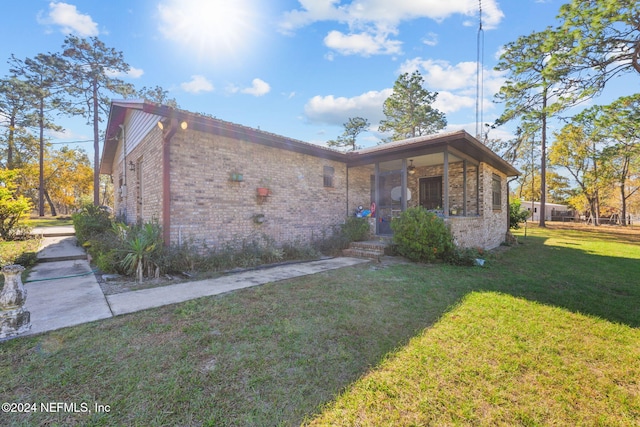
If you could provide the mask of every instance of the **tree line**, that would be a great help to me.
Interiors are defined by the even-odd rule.
[[[599,217],[616,213],[623,219],[628,217],[630,201],[635,201],[635,211],[640,210],[640,94],[626,95],[605,106],[593,106],[573,116],[562,115],[580,104],[599,96],[613,79],[624,74],[640,74],[640,3],[634,0],[573,0],[559,7],[558,24],[521,37],[505,46],[495,69],[506,74],[506,80],[494,99],[504,105],[504,111],[493,124],[485,124],[486,130],[479,139],[522,171],[515,193],[518,197],[539,202],[542,213],[549,197],[553,203],[569,204],[579,211],[586,212],[595,225],[599,225]],[[385,101],[383,109],[386,118],[377,130],[392,133],[384,142],[438,132],[446,126],[445,115],[431,107],[438,93],[426,91],[421,74],[417,71],[412,74],[402,74],[395,83],[392,95]],[[358,135],[370,126],[367,118],[355,117],[345,122],[343,134],[334,140],[328,141],[327,145],[352,150],[359,148],[356,141]],[[490,130],[511,122],[516,125],[515,137],[509,140],[489,139]],[[549,123],[552,119],[565,125],[554,133],[549,145]],[[545,217],[540,215],[540,226],[545,226]]]
[[[523,36],[506,45],[496,69],[507,73],[507,79],[495,99],[505,105],[505,111],[493,126],[511,122],[518,123],[516,137],[510,141],[491,141],[493,145],[499,147],[509,160],[524,164],[524,173],[520,181],[520,190],[531,187],[530,200],[539,201],[541,212],[545,212],[546,196],[556,196],[555,202],[568,203],[580,211],[584,211],[594,224],[598,226],[600,217],[617,213],[622,219],[621,224],[627,224],[628,204],[632,197],[640,195],[640,122],[639,118],[640,94],[625,95],[608,105],[590,107],[573,116],[562,115],[575,107],[600,95],[613,79],[624,74],[640,75],[640,4],[634,0],[573,0],[560,7],[557,25]],[[550,146],[548,131],[551,118],[565,125],[552,134],[553,140]],[[558,170],[565,170],[577,186],[567,190],[568,179],[559,179]],[[540,226],[545,226],[545,217],[540,215]],[[539,167],[533,165],[534,157],[539,159]],[[547,171],[547,165],[556,170]]]
[[[0,136],[0,167],[17,172],[10,174],[15,195],[24,197],[37,207],[40,216],[45,215],[45,203],[49,206],[51,214],[55,216],[61,210],[66,213],[91,199],[94,205],[101,205],[101,187],[99,171],[100,155],[99,144],[101,137],[100,124],[108,113],[111,97],[115,94],[124,98],[137,97],[178,107],[176,101],[167,97],[167,92],[159,87],[137,89],[132,85],[117,77],[127,73],[130,69],[121,52],[107,46],[95,36],[87,39],[69,35],[65,39],[59,52],[38,54],[30,58],[19,58],[14,55],[9,58],[9,74],[0,80],[0,125],[5,129]],[[46,136],[47,132],[59,132],[64,130],[56,121],[61,116],[79,116],[85,118],[94,131],[92,137],[94,150],[93,167],[85,150],[66,147],[56,149]]]

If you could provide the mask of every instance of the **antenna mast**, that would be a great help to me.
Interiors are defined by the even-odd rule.
[[[482,101],[483,95],[483,70],[484,32],[482,26],[482,0],[479,0],[479,25],[477,37],[477,69],[476,106],[476,138],[482,142],[482,133],[483,111]]]

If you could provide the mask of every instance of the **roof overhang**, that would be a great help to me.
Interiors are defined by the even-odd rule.
[[[114,100],[111,104],[100,167],[100,174],[111,174],[117,149],[120,125],[124,124],[129,112],[133,110],[142,111],[162,118],[175,119],[179,122],[186,121],[189,129],[237,139],[335,161],[345,162],[350,167],[366,165],[382,161],[413,157],[447,151],[460,158],[474,162],[484,162],[509,176],[519,176],[520,172],[464,130],[446,133],[435,134],[382,144],[377,146],[346,153],[313,144],[221,120],[211,117],[141,100]]]
[[[233,123],[211,117],[141,100],[119,100],[112,101],[106,131],[100,167],[100,174],[110,174],[112,170],[117,148],[120,126],[124,123],[130,110],[142,111],[162,118],[175,119],[179,122],[186,121],[188,125],[188,129],[242,140],[254,143],[309,155],[330,160],[345,162],[346,158],[344,153],[328,148]]]
[[[414,157],[447,151],[460,158],[474,162],[484,162],[509,176],[517,176],[521,174],[518,170],[464,130],[454,132],[435,134],[387,143],[376,146],[347,153],[349,167],[361,166],[383,161]]]

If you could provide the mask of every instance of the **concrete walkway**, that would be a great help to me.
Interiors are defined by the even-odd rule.
[[[39,262],[31,271],[25,285],[27,296],[25,307],[31,314],[31,330],[20,336],[31,335],[133,312],[181,302],[201,297],[221,294],[235,290],[317,273],[363,263],[369,261],[356,258],[343,257],[264,268],[238,273],[229,274],[219,278],[188,282],[153,288],[105,296],[92,271],[83,249],[77,246],[72,226],[46,230],[42,248],[38,253]]]

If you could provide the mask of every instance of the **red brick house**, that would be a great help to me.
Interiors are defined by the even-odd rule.
[[[462,131],[419,137],[346,153],[217,119],[139,100],[112,101],[100,168],[100,172],[111,176],[116,190],[114,211],[129,222],[158,220],[163,227],[165,242],[180,243],[189,239],[213,247],[265,234],[279,243],[305,241],[322,236],[355,212],[359,205],[368,208],[375,202],[376,214],[370,221],[375,234],[390,235],[390,220],[408,207],[419,205],[436,210],[446,218],[459,245],[492,248],[503,242],[508,228],[507,178],[518,175],[518,171],[466,132]],[[268,195],[258,194],[261,187],[269,187]]]

